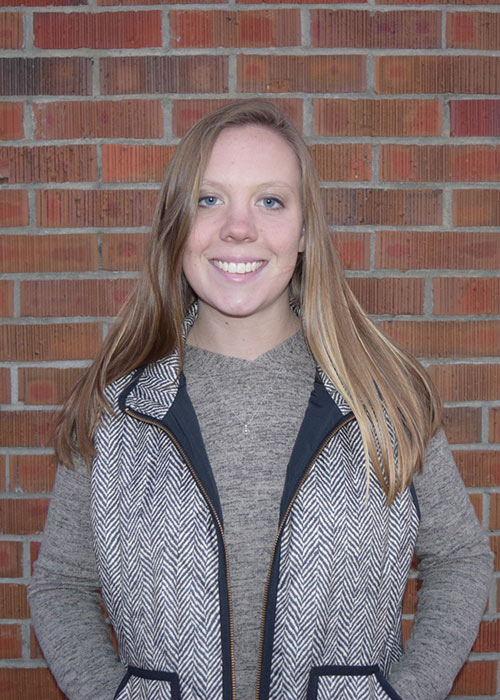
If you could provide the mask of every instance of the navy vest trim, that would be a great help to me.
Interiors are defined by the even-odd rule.
[[[280,507],[280,522],[304,472],[315,453],[329,434],[345,416],[340,410],[326,389],[318,374],[316,374],[314,385],[304,417],[293,448],[287,469],[285,484]]]
[[[416,509],[417,515],[419,522],[421,519],[421,513],[417,495],[416,490],[413,483],[410,486],[410,492]]]
[[[382,688],[391,700],[403,700],[389,683],[380,671],[378,665],[324,665],[326,666],[313,667],[310,672],[306,700],[317,700],[319,678],[322,676],[353,676],[357,677],[362,676],[374,675]]]
[[[128,665],[127,671],[118,688],[114,697],[116,699],[127,684],[130,678],[134,676],[149,680],[161,681],[170,683],[171,696],[171,700],[181,700],[179,677],[177,673],[171,672],[157,671],[140,668]]]

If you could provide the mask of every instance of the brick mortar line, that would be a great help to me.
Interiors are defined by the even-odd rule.
[[[304,100],[311,115],[309,130],[304,123],[303,136],[308,145],[357,145],[366,144],[376,146],[400,146],[437,147],[442,146],[454,150],[465,147],[486,147],[500,150],[499,138],[495,136],[478,136],[464,137],[442,136],[411,136],[406,137],[376,136],[328,136],[316,135],[312,133],[313,127],[312,116],[313,112],[312,101]],[[120,137],[52,138],[48,139],[29,137],[21,139],[0,140],[0,151],[4,148],[12,148],[19,149],[23,148],[60,147],[112,145],[137,146],[178,146],[182,138],[174,136],[170,130],[159,137],[132,138]],[[164,101],[163,117],[168,116],[170,97],[165,97]],[[31,186],[31,182],[19,183]]]
[[[422,190],[450,192],[462,190],[483,190],[500,191],[500,181],[462,182],[446,180],[441,182],[431,181],[422,182],[392,181],[382,181],[375,183],[369,181],[337,180],[327,181],[320,181],[322,190],[338,189],[400,191],[418,191]],[[88,192],[99,191],[160,191],[161,181],[149,182],[102,182],[98,180],[91,181],[74,181],[29,183],[28,187],[25,183],[0,185],[0,191],[26,191],[31,194],[38,191],[61,190]]]
[[[337,101],[342,99],[349,100],[391,101],[400,100],[420,102],[425,101],[451,100],[456,101],[486,101],[498,103],[500,98],[496,93],[376,93],[369,97],[364,91],[311,92],[301,91],[279,92],[239,91],[232,92],[208,92],[204,93],[180,92],[172,92],[130,93],[90,95],[50,95],[42,94],[38,95],[16,94],[0,96],[0,102],[10,103],[31,100],[37,104],[43,104],[73,102],[152,101],[160,101],[165,97],[177,101],[195,100],[201,101],[266,97],[272,100],[277,99],[285,99],[292,100],[312,98],[312,99]]]
[[[345,269],[346,278],[375,279],[421,279],[428,280],[454,278],[467,280],[486,279],[500,279],[500,271],[492,269],[475,269],[435,268],[410,269],[376,267],[374,264],[372,269]],[[0,281],[13,281],[13,283],[55,281],[84,281],[88,280],[105,281],[114,281],[124,279],[134,280],[140,278],[140,270],[116,270],[99,269],[84,271],[4,272],[0,273]],[[1,317],[6,320],[22,318],[18,315]],[[475,314],[475,315],[482,318],[485,314]],[[473,315],[463,314],[467,318]],[[437,319],[442,316],[436,314]]]
[[[228,62],[227,70],[228,80],[228,92],[229,94],[235,91],[237,87],[238,75],[237,60],[235,55],[230,55]]]
[[[105,48],[79,47],[70,49],[58,48],[43,49],[36,47],[24,49],[3,49],[1,59],[18,58],[28,59],[37,58],[98,58],[120,58],[193,56],[227,56],[231,55],[256,56],[298,56],[303,57],[326,56],[367,56],[410,57],[433,56],[437,57],[456,56],[500,57],[500,49],[453,49],[419,48],[403,47],[399,48],[389,47],[376,48],[356,47],[312,47],[295,44],[287,46],[248,47],[242,46],[214,47],[186,47],[180,48],[168,47],[168,55],[162,46],[142,47],[138,48],[116,47]]]
[[[350,10],[360,12],[364,11],[373,14],[384,14],[396,12],[413,12],[424,13],[429,12],[449,14],[468,13],[496,14],[500,12],[500,8],[497,4],[493,5],[478,4],[465,6],[459,5],[449,6],[431,3],[424,5],[414,4],[410,2],[393,5],[377,4],[371,0],[363,3],[338,3],[319,2],[307,4],[306,10],[326,9],[332,12],[344,10]],[[100,14],[106,12],[114,13],[119,12],[126,13],[147,12],[165,9],[165,4],[158,4],[144,5],[139,2],[130,5],[106,6],[99,5],[89,0],[89,4],[80,6],[26,6],[18,5],[0,7],[0,13],[9,13],[26,14],[30,12],[49,14],[59,13],[68,14],[76,13],[81,14]],[[182,4],[173,2],[167,6],[169,11],[222,11],[233,10],[263,12],[267,10],[288,9],[300,9],[301,2],[276,3],[270,2],[263,6],[259,3],[238,3],[234,0],[224,3],[218,2],[208,4],[198,3]]]
[[[489,409],[492,407],[485,403],[481,407],[481,422],[482,420],[481,429],[481,436],[483,442],[489,442]]]
[[[170,7],[167,5],[163,7],[161,13],[162,25],[161,30],[162,44],[162,48],[166,51],[168,51],[170,46],[172,37],[171,32],[170,15],[169,13]]]
[[[427,322],[465,323],[496,322],[500,322],[500,314],[472,314],[467,316],[458,314],[434,315],[430,317],[424,314],[393,314],[376,313],[374,314],[368,314],[372,320],[378,323],[387,321],[396,322],[412,322],[416,324]],[[65,324],[88,324],[111,323],[115,320],[116,316],[112,315],[94,316],[77,316],[24,316],[19,318],[7,317],[0,318],[0,326],[27,326]]]
[[[301,5],[300,8],[301,34],[301,46],[311,48],[311,14],[308,8]]]

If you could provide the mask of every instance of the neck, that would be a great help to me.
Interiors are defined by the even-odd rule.
[[[271,319],[265,319],[263,314],[256,318],[254,314],[250,317],[225,317],[200,303],[198,317],[187,337],[187,344],[216,353],[248,360],[253,360],[279,344],[291,336],[300,329],[301,325],[298,318],[289,307],[279,319],[274,312]]]

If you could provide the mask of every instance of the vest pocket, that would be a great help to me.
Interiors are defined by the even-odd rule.
[[[367,700],[403,700],[400,696],[392,687],[380,671],[377,665],[363,666],[332,665],[313,667],[310,672],[306,700],[356,700],[361,697]]]
[[[181,700],[179,678],[177,673],[147,670],[131,666],[128,666],[127,672],[119,685],[113,700],[131,700],[154,697],[160,700]]]

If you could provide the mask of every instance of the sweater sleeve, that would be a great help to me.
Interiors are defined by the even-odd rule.
[[[43,540],[28,593],[33,624],[46,660],[58,684],[70,700],[112,700],[125,671],[110,641],[109,629],[100,607],[99,583],[94,554],[90,518],[90,476],[84,467],[80,466],[73,470],[62,467],[58,469],[54,491],[45,528]]]
[[[389,681],[404,700],[442,700],[447,697],[457,673],[466,660],[477,633],[478,628],[487,600],[492,571],[492,556],[486,534],[480,527],[449,448],[444,432],[440,430],[429,443],[421,473],[415,475],[414,484],[421,513],[421,518],[415,551],[420,560],[419,573],[422,583],[418,596],[418,603],[411,634],[401,658],[393,667]]]

